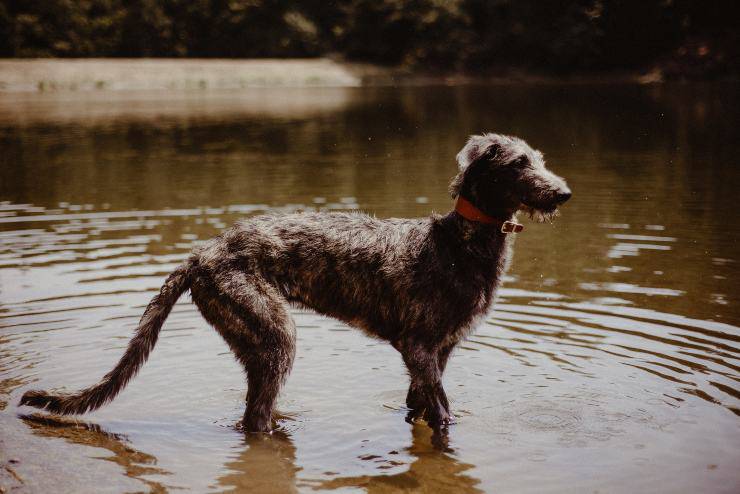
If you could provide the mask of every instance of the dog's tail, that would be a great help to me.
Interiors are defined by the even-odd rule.
[[[160,330],[178,298],[190,287],[194,263],[190,259],[171,273],[157,295],[151,300],[140,321],[135,335],[130,341],[124,354],[115,367],[103,377],[99,383],[73,394],[51,394],[45,391],[35,390],[25,392],[19,405],[27,405],[47,410],[59,414],[80,414],[95,410],[114,399],[115,397],[138,372],[156,344]]]

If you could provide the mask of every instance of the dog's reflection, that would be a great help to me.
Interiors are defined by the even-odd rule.
[[[296,473],[301,469],[295,465],[296,455],[296,449],[288,434],[278,428],[270,434],[264,434],[244,433],[244,449],[231,461],[224,465],[230,472],[218,479],[218,485],[236,492],[273,493],[288,493],[297,492],[297,484]]]
[[[367,475],[351,477],[339,477],[313,485],[317,489],[344,489],[352,487],[360,487],[370,494],[393,493],[400,491],[445,493],[478,493],[483,492],[477,486],[480,481],[466,473],[473,465],[461,462],[454,457],[453,452],[448,445],[447,429],[433,429],[415,422],[412,426],[412,444],[405,450],[413,459],[406,470],[392,475]]]
[[[297,492],[301,490],[327,490],[359,488],[369,493],[386,493],[408,490],[423,492],[478,493],[482,491],[476,487],[479,480],[465,473],[472,465],[458,461],[449,448],[446,430],[432,431],[429,427],[419,424],[412,424],[412,442],[403,452],[412,458],[407,468],[398,473],[388,474],[369,475],[337,477],[326,480],[298,479],[297,474],[301,469],[295,465],[296,449],[289,435],[277,429],[272,435],[245,434],[245,448],[236,459],[225,465],[231,472],[218,480],[220,486],[240,492],[257,492],[274,493]],[[399,468],[403,468],[401,463],[395,463]]]
[[[369,493],[387,493],[407,490],[422,492],[479,493],[479,480],[466,473],[473,465],[460,462],[449,447],[446,429],[433,430],[423,424],[411,424],[411,444],[401,451],[389,453],[388,458],[394,469],[404,469],[397,473],[386,474],[378,468],[378,475],[336,477],[325,480],[299,479],[298,472],[302,469],[296,465],[296,449],[290,434],[278,428],[271,434],[244,434],[244,443],[234,458],[223,466],[228,472],[216,480],[219,487],[237,492],[288,493],[304,490],[327,490],[359,488]],[[111,460],[125,469],[126,475],[145,483],[151,492],[167,492],[167,486],[149,479],[152,474],[167,475],[171,473],[156,466],[157,458],[132,448],[124,436],[108,432],[96,424],[34,414],[19,416],[37,435],[62,438],[71,443],[103,448],[113,452]],[[403,464],[410,457],[407,468]]]

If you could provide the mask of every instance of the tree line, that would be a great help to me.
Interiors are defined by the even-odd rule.
[[[738,36],[733,1],[643,0],[218,0],[0,0],[0,57],[310,57],[332,55],[346,59],[432,71],[484,72],[514,67],[545,72],[565,72],[643,68],[659,62],[678,73],[704,75],[737,72]]]

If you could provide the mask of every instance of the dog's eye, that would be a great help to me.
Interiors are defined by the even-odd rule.
[[[524,156],[520,156],[512,162],[512,165],[516,167],[524,167],[527,163],[527,158]]]

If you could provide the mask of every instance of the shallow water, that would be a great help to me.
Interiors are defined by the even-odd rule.
[[[1,95],[0,105],[0,487],[36,492],[227,491],[260,492],[398,492],[737,492],[740,488],[740,323],[738,292],[740,221],[736,212],[740,110],[737,84],[642,86],[599,85],[380,89],[325,89],[179,94]],[[268,210],[358,209],[382,216],[419,216],[451,208],[445,187],[455,168],[453,157],[468,134],[485,130],[517,134],[545,153],[550,168],[567,178],[575,194],[553,225],[527,223],[516,242],[514,261],[494,310],[452,357],[444,382],[459,422],[451,428],[446,449],[435,448],[429,428],[404,422],[405,374],[397,352],[339,323],[308,312],[294,311],[299,337],[297,363],[279,402],[279,430],[271,436],[245,436],[233,428],[243,411],[244,377],[224,344],[184,297],[176,306],[146,367],[112,404],[75,422],[36,414],[15,404],[27,388],[77,389],[97,381],[119,358],[143,309],[165,277],[196,244],[241,218]]]

